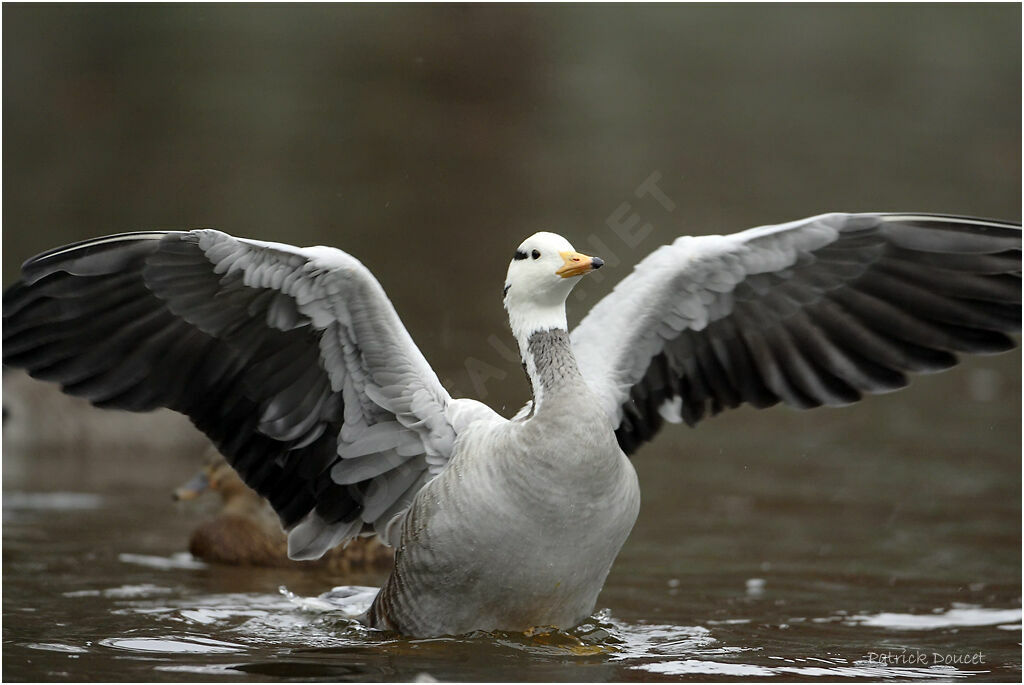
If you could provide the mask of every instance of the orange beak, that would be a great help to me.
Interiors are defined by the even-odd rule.
[[[583,275],[601,267],[605,263],[600,258],[587,256],[577,252],[571,251],[564,251],[559,253],[565,263],[555,273],[563,278],[569,278]]]

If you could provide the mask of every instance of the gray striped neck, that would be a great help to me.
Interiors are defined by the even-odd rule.
[[[556,395],[561,389],[574,385],[582,378],[571,345],[568,332],[560,327],[532,332],[529,336],[524,354],[524,365],[531,384],[534,396],[534,414],[539,409],[545,396]]]

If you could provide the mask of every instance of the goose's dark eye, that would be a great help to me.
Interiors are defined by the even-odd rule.
[[[517,250],[514,256],[515,261],[516,260],[521,260],[526,259],[527,255],[525,251],[521,250]]]
[[[534,260],[538,259],[541,255],[539,251],[535,249],[532,252],[532,257]]]

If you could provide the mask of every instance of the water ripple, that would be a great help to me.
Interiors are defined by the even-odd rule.
[[[926,661],[898,663],[859,656],[832,654],[826,658],[778,653],[780,643],[748,635],[749,626],[782,628],[786,623],[767,624],[742,617],[706,621],[706,626],[622,621],[603,609],[573,631],[539,630],[529,633],[480,632],[466,636],[414,639],[371,629],[352,619],[353,611],[364,609],[376,588],[343,586],[321,595],[305,597],[281,587],[277,593],[233,593],[191,596],[165,596],[161,587],[125,586],[103,592],[122,599],[111,614],[137,614],[153,624],[195,626],[202,634],[170,632],[156,636],[121,635],[104,639],[98,644],[142,656],[161,654],[220,655],[245,653],[249,661],[237,663],[182,663],[154,665],[159,670],[200,675],[257,675],[341,679],[369,675],[367,658],[378,664],[405,663],[420,670],[438,667],[443,678],[451,663],[465,663],[485,674],[488,664],[517,661],[526,655],[532,668],[555,668],[570,662],[597,668],[614,668],[672,677],[761,678],[956,680],[992,673],[986,670],[969,670],[970,663]],[[861,640],[877,638],[880,630],[930,630],[938,628],[980,626],[1019,629],[1021,610],[957,605],[928,614],[883,613],[852,615],[842,611],[823,619],[787,618],[787,622],[816,631],[826,622],[839,630],[863,633]],[[32,648],[76,650],[68,646],[39,644]],[[599,671],[601,679],[622,671]]]
[[[1019,629],[1022,618],[1022,609],[994,609],[962,604],[946,610],[938,609],[930,614],[882,613],[850,616],[844,619],[845,624],[899,630],[930,630],[963,627],[986,626],[1015,623],[1012,627]]]
[[[171,635],[169,636],[125,638],[108,638],[100,641],[99,644],[116,649],[146,653],[201,654],[213,654],[232,653],[244,651],[246,646],[205,637],[185,635],[181,636]]]
[[[913,667],[902,667],[860,662],[847,666],[838,665],[831,667],[807,666],[782,666],[774,667],[740,663],[730,663],[697,659],[678,660],[644,664],[634,667],[653,673],[676,676],[689,675],[708,675],[732,677],[752,677],[789,676],[820,677],[828,679],[847,678],[864,678],[872,680],[891,679],[935,679],[942,680],[959,679],[985,674],[989,671],[961,671],[949,666]]]

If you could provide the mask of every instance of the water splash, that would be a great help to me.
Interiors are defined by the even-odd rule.
[[[402,676],[407,679],[421,672],[444,679],[450,676],[453,662],[484,673],[487,665],[503,661],[528,665],[530,669],[559,669],[570,663],[613,671],[599,671],[601,679],[633,670],[669,677],[723,678],[960,680],[992,672],[936,663],[892,664],[849,655],[813,656],[770,653],[772,641],[752,638],[748,626],[782,628],[783,623],[765,624],[743,616],[706,621],[706,625],[681,625],[622,621],[604,609],[573,630],[537,630],[530,633],[481,632],[465,636],[415,639],[369,628],[351,617],[366,609],[378,589],[364,586],[342,586],[317,596],[304,596],[281,585],[276,593],[236,593],[174,596],[158,585],[135,585],[94,592],[118,600],[112,614],[135,615],[149,625],[144,636],[135,633],[111,636],[98,642],[98,646],[136,654],[138,658],[160,660],[159,655],[192,655],[193,662],[158,663],[153,669],[200,676],[253,675],[343,679],[356,676],[385,677],[367,663],[403,663],[416,670]],[[787,622],[808,627],[829,623],[839,630],[878,635],[877,629],[930,629],[952,626],[989,626],[1002,628],[1020,620],[1021,610],[960,605],[922,615],[887,613],[852,615],[840,610],[825,620],[790,618]],[[39,642],[31,648],[80,652],[86,648]]]

